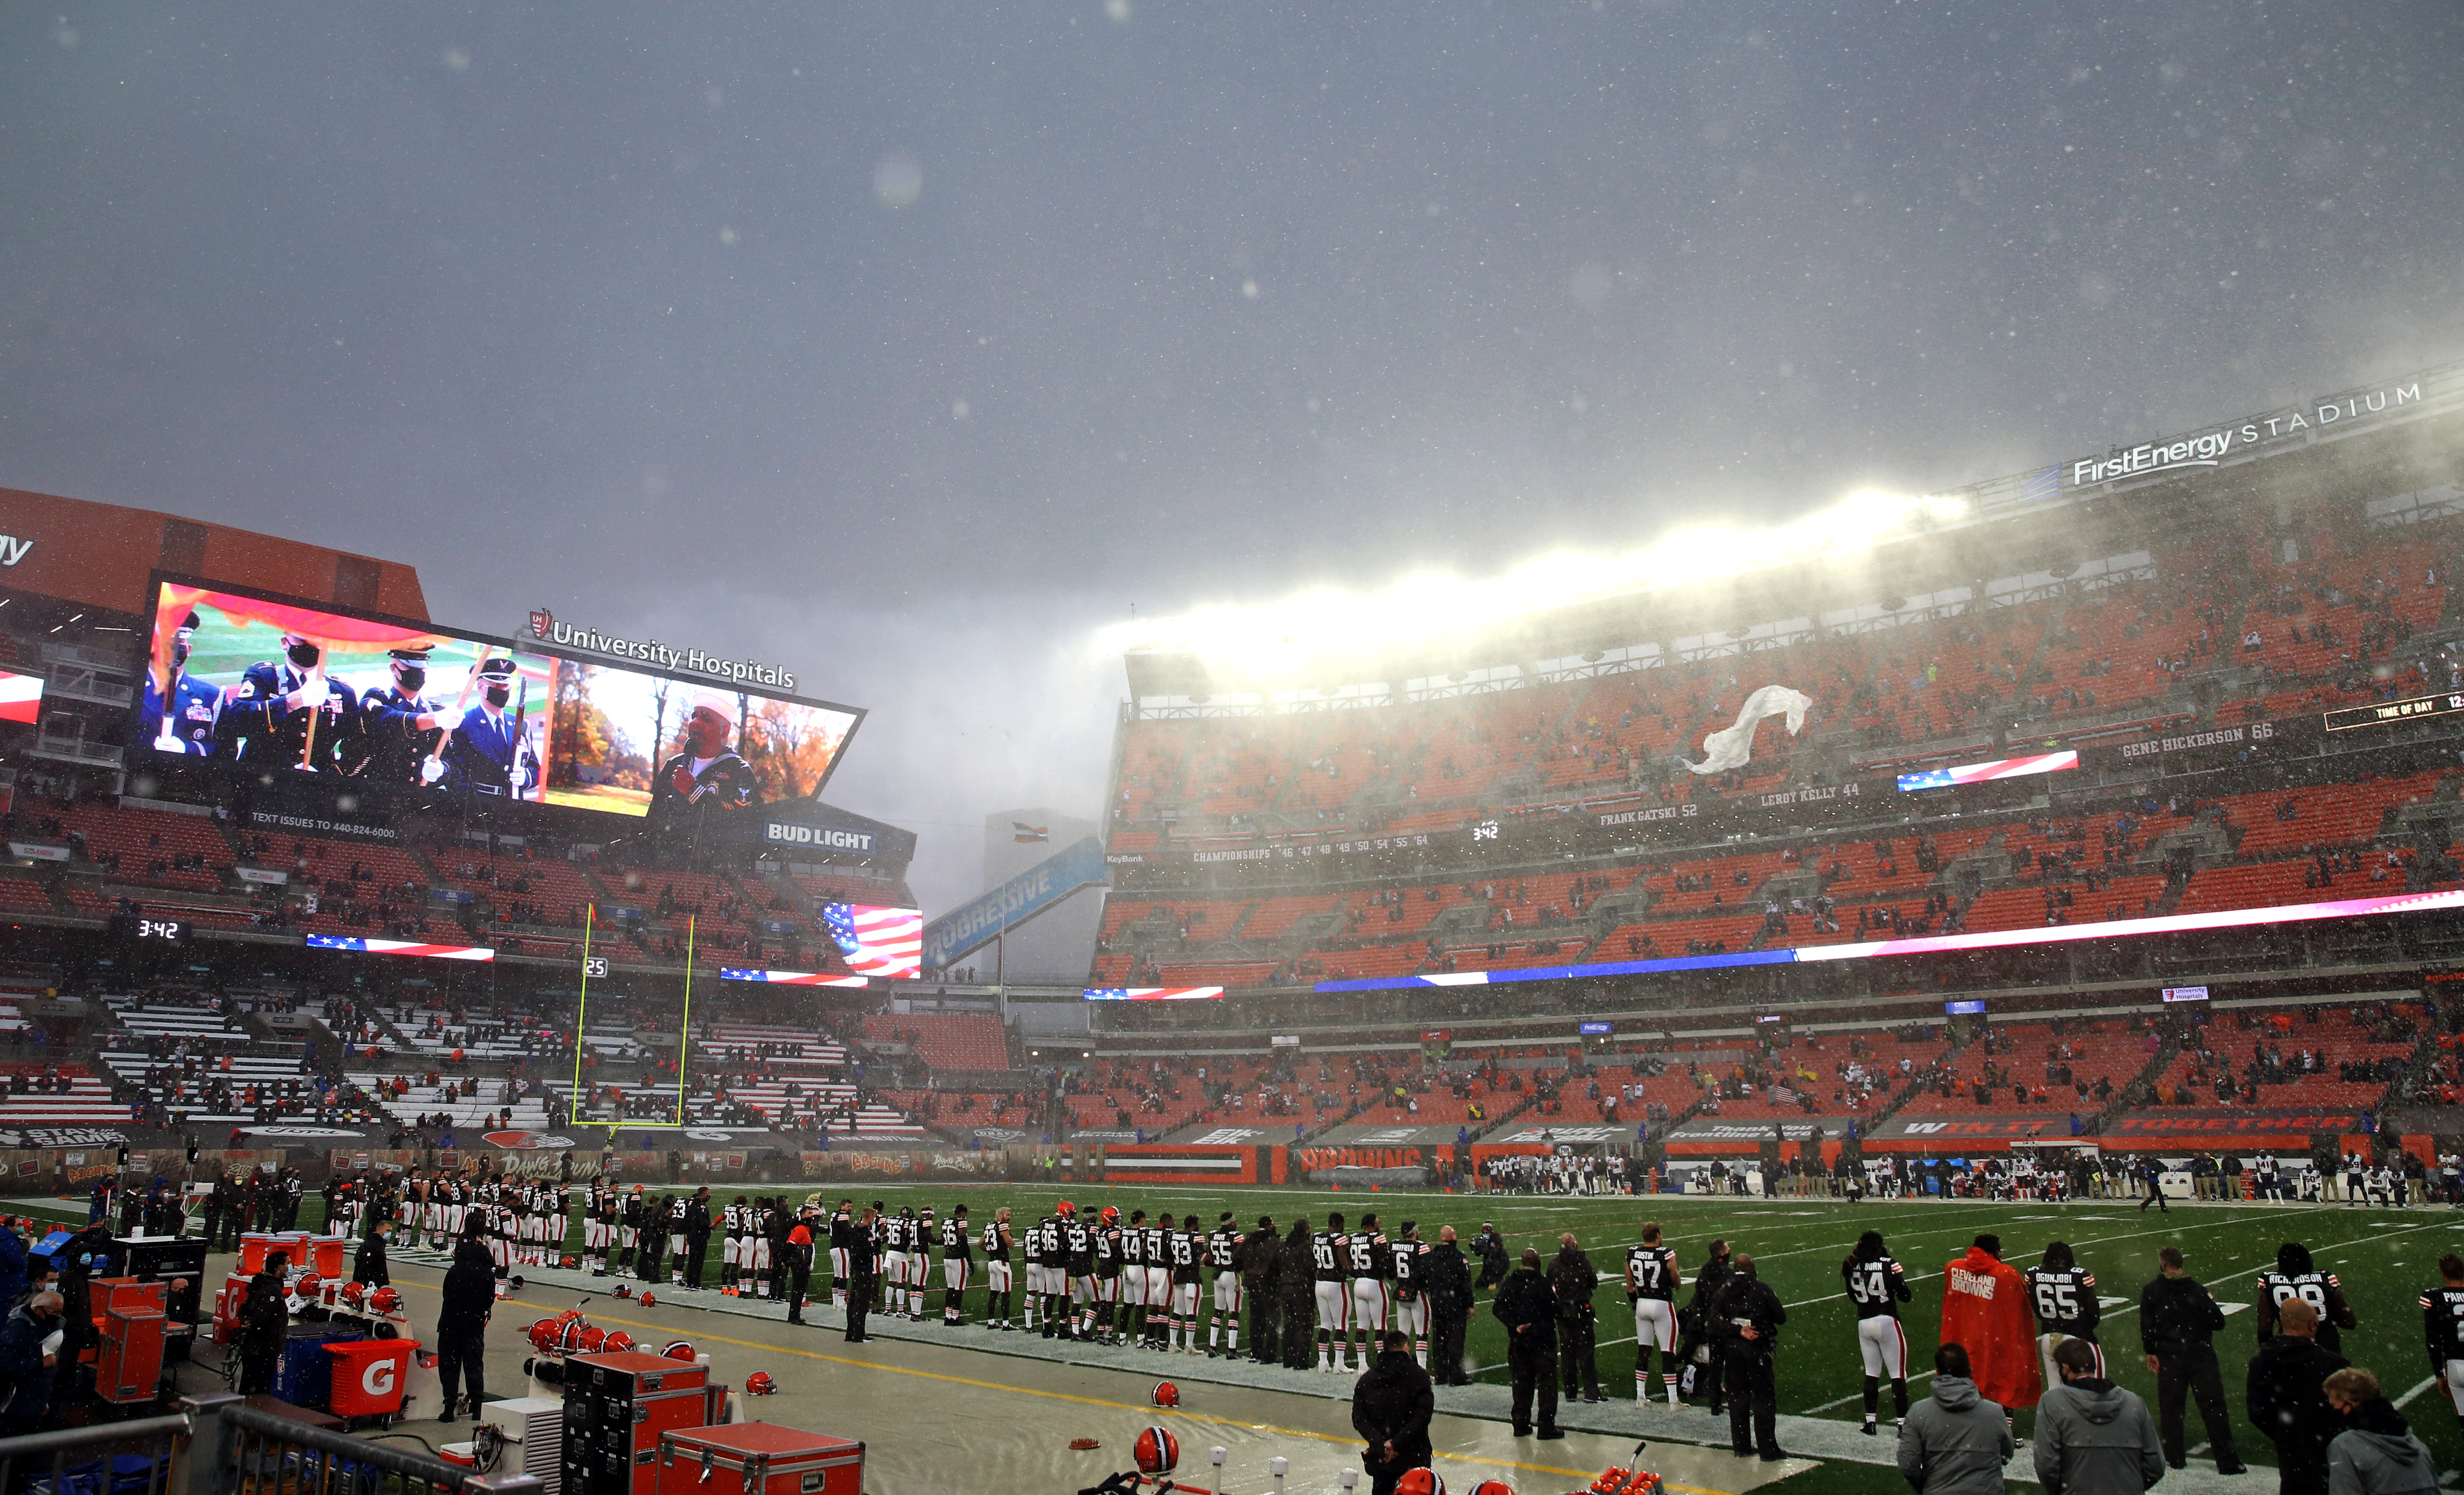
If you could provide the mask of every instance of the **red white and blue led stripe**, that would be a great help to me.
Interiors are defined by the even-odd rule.
[[[833,975],[827,973],[747,968],[722,968],[719,974],[723,980],[815,987],[862,988],[869,985],[868,977],[860,975]]]
[[[307,948],[343,951],[471,961],[492,961],[496,953],[493,948],[462,946],[348,936],[311,934],[306,939]]]
[[[1897,787],[1903,792],[1947,787],[2078,769],[2079,760],[2077,750],[2064,751],[1927,770],[1897,775]]]
[[[2464,907],[2464,888],[2419,893],[2099,922],[2069,926],[1960,933],[1778,949],[1602,963],[1318,982],[1313,989],[1321,993],[1486,985],[1594,978],[1715,969],[1876,958],[2218,929]]]
[[[1223,995],[1225,989],[1221,986],[1199,986],[1194,987],[1084,989],[1085,1000],[1177,1000],[1216,998]],[[1417,983],[1381,983],[1388,985],[1408,985]],[[1321,990],[1328,989],[1321,983]]]

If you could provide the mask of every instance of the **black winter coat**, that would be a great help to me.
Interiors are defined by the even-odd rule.
[[[1441,1241],[1426,1258],[1425,1274],[1426,1289],[1432,1304],[1442,1305],[1447,1311],[1461,1311],[1467,1307],[1473,1292],[1473,1284],[1469,1262],[1456,1242]]]
[[[2329,1406],[2321,1384],[2328,1374],[2349,1364],[2343,1357],[2320,1346],[2315,1339],[2278,1335],[2264,1342],[2247,1367],[2246,1404],[2251,1421],[2277,1444],[2284,1457],[2311,1463],[2324,1462],[2326,1442],[2345,1427],[2344,1420]]]
[[[1391,1441],[1397,1453],[1393,1467],[1408,1468],[1427,1465],[1433,1456],[1430,1428],[1434,1408],[1433,1384],[1428,1372],[1419,1368],[1408,1351],[1380,1351],[1372,1367],[1356,1381],[1353,1396],[1353,1425],[1368,1446],[1367,1463],[1374,1466],[1387,1463],[1382,1446]]]
[[[1492,1303],[1492,1313],[1507,1329],[1510,1344],[1555,1346],[1557,1311],[1556,1297],[1548,1280],[1535,1268],[1517,1268],[1500,1285]]]

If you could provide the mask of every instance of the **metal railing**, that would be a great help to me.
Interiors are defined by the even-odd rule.
[[[541,1495],[541,1482],[528,1475],[485,1476],[428,1455],[342,1434],[249,1404],[253,1399],[223,1391],[184,1397],[175,1415],[0,1439],[0,1492],[33,1491],[36,1495]]]
[[[187,1495],[178,1478],[195,1426],[190,1415],[182,1414],[90,1427],[51,1431],[0,1439],[0,1491],[39,1490],[63,1495]]]

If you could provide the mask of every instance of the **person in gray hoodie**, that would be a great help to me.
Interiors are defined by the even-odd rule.
[[[1926,1495],[2003,1495],[2003,1469],[2016,1449],[2006,1409],[1979,1395],[1973,1381],[1969,1354],[1963,1346],[1951,1342],[1938,1348],[1934,1360],[1936,1377],[1929,1399],[1917,1404],[1900,1425],[1898,1467],[1911,1486]]]
[[[2063,1340],[2052,1353],[2062,1381],[2045,1392],[2037,1406],[2034,1441],[2034,1467],[2046,1495],[2140,1495],[2163,1477],[2167,1466],[2154,1420],[2142,1397],[2098,1374],[2096,1347],[2076,1338]]]
[[[2330,1405],[2345,1418],[2345,1429],[2328,1442],[2329,1495],[2433,1495],[2440,1478],[2433,1456],[2411,1431],[2402,1414],[2381,1395],[2380,1385],[2370,1371],[2351,1366],[2329,1374],[2323,1386]]]

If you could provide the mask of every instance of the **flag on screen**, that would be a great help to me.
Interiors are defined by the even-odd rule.
[[[824,923],[852,971],[859,975],[912,978],[919,976],[924,922],[919,910],[837,904],[823,905]]]
[[[1014,842],[1022,844],[1045,842],[1049,841],[1049,827],[1036,826],[1013,820]]]
[[[0,721],[33,725],[38,721],[44,682],[44,677],[0,670]]]

